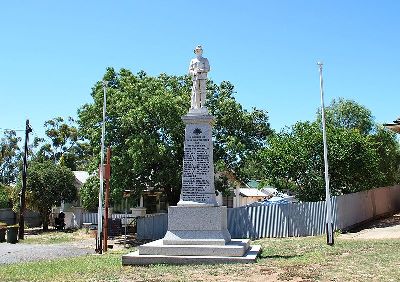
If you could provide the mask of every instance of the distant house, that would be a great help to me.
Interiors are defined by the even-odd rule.
[[[228,174],[224,173],[224,175],[228,177],[228,179],[233,186],[230,195],[226,196],[221,196],[217,197],[217,201],[228,208],[232,208],[244,206],[254,203],[258,202],[267,201],[272,198],[277,199],[278,197],[283,199],[287,202],[297,202],[294,196],[283,193],[279,191],[275,188],[270,186],[267,186],[260,188],[260,182],[256,180],[250,180],[249,182],[245,183],[239,181],[235,178],[233,173]]]
[[[262,201],[267,199],[268,195],[263,192],[262,191],[255,188],[239,188],[236,194],[236,206],[243,206],[256,202]]]
[[[78,199],[76,202],[76,206],[82,206],[82,205],[79,194],[80,189],[86,182],[90,176],[88,172],[86,171],[73,171],[73,173],[75,177],[75,184],[74,184],[77,190],[78,194]]]
[[[54,225],[54,221],[56,217],[58,217],[60,212],[64,213],[65,228],[74,228],[81,227],[82,221],[82,215],[83,209],[81,206],[81,200],[79,194],[80,189],[90,176],[88,172],[84,171],[72,171],[75,177],[74,185],[77,190],[77,200],[73,202],[69,203],[61,202],[61,206],[52,208],[52,213],[50,217],[50,225]]]
[[[247,205],[256,202],[266,200],[269,196],[263,192],[259,189],[257,182],[254,186],[250,185],[254,183],[251,182],[250,184],[242,182],[243,181],[238,180],[234,173],[229,171],[224,171],[226,172],[221,172],[216,175],[218,177],[222,176],[227,178],[231,186],[231,193],[226,196],[222,196],[220,193],[217,197],[217,202],[229,208],[233,208]]]

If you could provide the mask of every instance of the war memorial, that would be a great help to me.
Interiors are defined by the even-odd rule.
[[[122,256],[122,265],[168,264],[210,263],[247,263],[254,262],[261,248],[257,245],[250,246],[250,239],[232,239],[227,227],[227,207],[219,206],[216,200],[214,180],[212,129],[214,118],[205,106],[207,73],[211,70],[208,60],[202,56],[203,51],[201,46],[197,46],[194,51],[196,57],[190,61],[189,70],[193,82],[191,97],[191,106],[188,112],[182,119],[185,125],[184,157],[183,162],[182,185],[180,200],[176,206],[170,206],[168,210],[168,230],[164,238],[139,246],[137,251]]]

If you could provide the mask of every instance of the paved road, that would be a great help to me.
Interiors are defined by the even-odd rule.
[[[18,243],[16,244],[0,243],[0,264],[8,264],[22,262],[41,260],[47,260],[68,257],[78,256],[95,253],[93,240],[83,240],[79,242],[70,243],[54,244],[30,244]]]

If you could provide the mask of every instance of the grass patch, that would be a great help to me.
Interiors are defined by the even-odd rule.
[[[177,266],[169,265],[131,266],[122,267],[121,262],[121,256],[128,251],[113,251],[103,255],[91,255],[65,259],[0,266],[1,281],[144,281],[264,281],[397,281],[400,276],[400,240],[393,239],[379,240],[341,240],[339,235],[336,239],[335,245],[331,247],[326,245],[324,236],[317,237],[268,239],[257,240],[254,244],[261,244],[263,248],[262,254],[257,263],[249,265],[239,264],[207,265],[183,265]]]
[[[121,269],[121,252],[110,252],[104,255],[92,255],[48,261],[41,261],[25,263],[0,266],[0,271],[1,281],[118,281],[119,276],[119,272]]]
[[[26,235],[24,240],[19,241],[20,243],[33,244],[53,244],[73,242],[82,239],[90,239],[89,235],[85,233],[85,230],[81,229],[76,231],[49,231],[45,232],[39,231],[32,234]]]

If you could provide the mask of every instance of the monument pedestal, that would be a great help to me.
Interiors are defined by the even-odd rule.
[[[195,207],[179,206],[173,206],[168,208],[168,230],[163,240],[163,245],[224,245],[232,239],[227,229],[227,211],[226,207],[202,206]]]
[[[138,247],[138,251],[122,256],[122,265],[140,265],[166,263],[173,264],[202,263],[245,263],[254,262],[260,250],[260,246],[250,246],[248,239],[238,239],[232,240],[227,227],[227,207],[219,206],[216,200],[214,184],[213,149],[212,140],[212,125],[214,118],[208,114],[207,110],[203,109],[201,114],[191,111],[181,119],[186,123],[181,197],[178,205],[169,207],[168,212],[168,230],[164,238]]]

